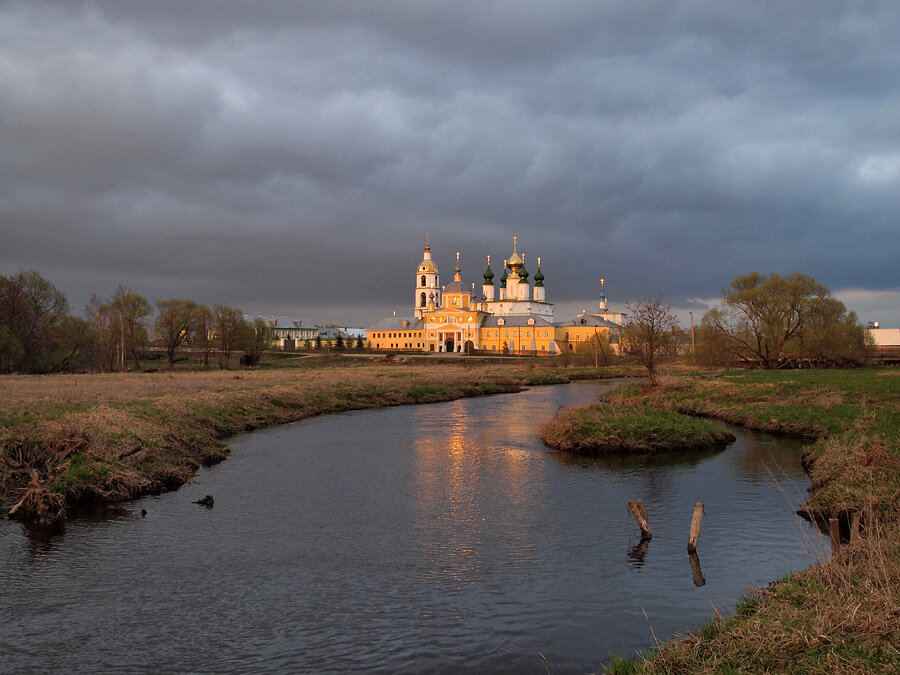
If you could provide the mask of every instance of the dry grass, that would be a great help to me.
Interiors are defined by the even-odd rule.
[[[0,503],[8,507],[18,502],[17,515],[50,520],[74,505],[121,500],[176,487],[189,480],[200,464],[222,460],[228,451],[222,439],[246,430],[331,412],[403,404],[430,402],[516,390],[523,385],[559,382],[603,374],[592,369],[562,369],[523,362],[434,364],[429,362],[387,363],[345,359],[325,366],[271,370],[0,377]]]
[[[738,606],[735,614],[717,619],[681,639],[665,644],[650,660],[621,664],[611,672],[662,673],[842,673],[848,674],[895,673],[900,665],[900,560],[898,522],[875,519],[866,536],[847,546],[829,561],[769,586],[752,590]]]
[[[731,616],[721,617],[685,637],[666,644],[643,660],[614,659],[610,673],[900,673],[900,380],[897,370],[861,370],[851,371],[728,373],[711,378],[683,377],[665,381],[658,389],[643,394],[632,386],[614,394],[624,403],[636,400],[674,410],[713,416],[752,428],[805,435],[817,439],[804,450],[804,461],[810,476],[812,495],[803,510],[821,525],[833,516],[846,523],[852,514],[861,514],[863,537],[849,545],[829,561],[750,593]]]

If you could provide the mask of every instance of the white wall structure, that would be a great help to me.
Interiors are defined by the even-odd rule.
[[[432,259],[431,251],[427,235],[426,242],[422,261],[417,268],[414,296],[414,317],[420,320],[426,310],[441,306],[440,292],[441,294],[439,271],[437,266]]]

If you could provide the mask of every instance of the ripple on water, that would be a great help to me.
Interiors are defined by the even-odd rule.
[[[234,438],[230,458],[174,493],[142,500],[109,520],[71,522],[63,537],[30,540],[16,523],[0,523],[0,553],[6,578],[0,596],[4,608],[0,647],[9,670],[142,671],[430,671],[582,672],[599,669],[610,653],[627,653],[650,645],[650,627],[662,637],[709,617],[712,603],[725,609],[749,587],[810,563],[800,535],[819,542],[822,537],[790,514],[792,502],[768,475],[773,461],[802,491],[806,484],[796,449],[746,432],[725,452],[650,466],[605,464],[562,456],[543,447],[533,430],[560,407],[591,402],[605,385],[578,383],[492,397],[319,418]],[[685,545],[694,500],[707,505],[698,555],[707,585],[695,587]],[[646,503],[655,538],[640,551],[626,503],[637,497]],[[210,492],[216,496],[211,510],[190,503]]]

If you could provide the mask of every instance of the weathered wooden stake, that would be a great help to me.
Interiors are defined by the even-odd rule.
[[[841,548],[840,538],[839,523],[838,518],[829,518],[829,531],[831,543],[831,550],[833,556],[839,553]]]
[[[700,533],[701,526],[704,513],[704,505],[700,502],[695,502],[694,507],[690,530],[689,540],[687,548],[688,552],[695,552]]]
[[[641,530],[642,535],[642,539],[652,539],[653,536],[648,523],[646,510],[643,504],[640,500],[629,501],[628,506],[636,520]]]
[[[850,542],[854,543],[858,541],[860,537],[860,521],[861,515],[858,511],[853,514],[851,521],[851,535]]]

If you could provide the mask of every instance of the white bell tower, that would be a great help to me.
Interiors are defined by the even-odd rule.
[[[423,258],[416,271],[414,299],[414,315],[416,319],[422,318],[424,311],[440,306],[441,302],[440,294],[441,290],[438,268],[432,259],[428,233],[426,235],[426,243]]]

